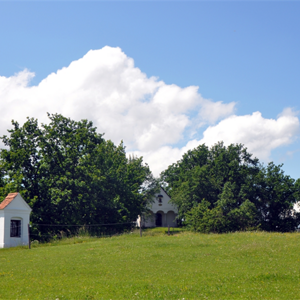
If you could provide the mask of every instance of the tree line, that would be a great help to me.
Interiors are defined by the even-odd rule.
[[[292,231],[300,224],[300,215],[293,208],[294,204],[300,200],[300,180],[295,180],[283,173],[282,166],[271,163],[265,166],[252,156],[242,144],[233,144],[226,147],[221,141],[210,148],[204,144],[184,154],[182,158],[162,172],[160,178],[154,178],[148,165],[144,163],[142,157],[126,156],[125,147],[122,142],[118,145],[109,140],[104,139],[103,134],[99,134],[93,124],[87,120],[75,121],[58,114],[48,114],[49,124],[39,124],[37,119],[29,118],[21,127],[17,121],[12,121],[13,128],[1,139],[5,147],[0,150],[0,197],[1,201],[10,192],[18,191],[32,208],[31,220],[33,224],[47,224],[58,225],[63,224],[84,225],[96,234],[98,229],[88,225],[119,223],[118,230],[128,229],[142,212],[146,212],[159,185],[163,185],[171,197],[171,201],[179,208],[178,222],[198,232],[225,232],[242,230]],[[37,235],[53,234],[58,232],[60,228],[33,225],[32,230]],[[69,227],[67,231],[75,233],[77,227]]]
[[[204,232],[225,232],[242,230],[293,231],[300,223],[300,214],[293,209],[295,203],[300,202],[300,180],[295,180],[283,173],[282,165],[276,165],[272,162],[265,166],[252,156],[242,144],[232,144],[226,147],[222,141],[209,148],[204,144],[184,154],[182,159],[168,167],[161,175],[161,180],[171,197],[172,201],[179,208],[179,220],[195,231]]]
[[[151,199],[151,193],[154,193],[157,186],[157,182],[151,172],[148,165],[143,163],[142,157],[126,156],[125,147],[122,142],[117,147],[112,141],[104,139],[102,134],[97,133],[92,123],[85,120],[75,121],[58,114],[49,115],[49,124],[39,124],[37,119],[28,118],[22,127],[18,122],[12,121],[13,129],[8,130],[9,135],[1,137],[5,147],[0,151],[0,196],[2,200],[10,192],[18,191],[32,208],[31,221],[35,224],[46,224],[57,225],[61,224],[84,225],[91,231],[116,229],[123,230],[129,226],[145,208],[146,199]],[[32,226],[33,233],[42,236],[46,234],[53,234],[61,230],[75,231],[78,227],[63,227]],[[122,223],[116,227],[97,228],[87,226],[94,224],[110,224],[113,223]]]

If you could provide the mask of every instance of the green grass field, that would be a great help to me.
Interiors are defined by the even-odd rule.
[[[173,299],[300,299],[300,233],[275,233],[253,232],[208,235],[179,231],[170,236],[165,235],[165,229],[147,230],[141,239],[137,232],[110,238],[87,238],[66,239],[59,242],[34,246],[31,250],[22,247],[0,250],[0,299]]]

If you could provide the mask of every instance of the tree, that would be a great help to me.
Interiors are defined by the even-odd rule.
[[[209,148],[203,144],[183,155],[182,159],[167,168],[161,175],[161,179],[172,198],[172,202],[177,205],[179,212],[179,218],[184,220],[196,230],[194,224],[198,223],[198,230],[205,232],[217,230],[219,232],[241,230],[260,227],[265,230],[292,230],[299,222],[299,216],[293,209],[293,204],[299,200],[299,183],[295,186],[295,181],[288,176],[284,175],[280,165],[276,166],[272,163],[265,168],[260,164],[258,159],[253,157],[242,144],[231,145],[227,146],[220,142]]]
[[[210,208],[210,202],[203,200],[196,206],[195,206],[189,211],[185,215],[185,221],[189,228],[195,231],[198,231],[204,233],[215,232],[219,233],[228,231],[228,221],[225,217],[221,208],[218,206],[214,208]]]
[[[257,228],[258,223],[257,220],[257,213],[255,205],[247,199],[240,206],[235,199],[233,193],[234,185],[228,182],[224,185],[223,192],[219,195],[219,199],[213,207],[208,201],[202,200],[200,203],[185,214],[186,218],[186,222],[193,230],[205,233],[212,232],[217,232],[219,233],[231,231],[246,230]]]
[[[300,201],[300,193],[299,178],[297,182],[289,176],[285,175],[283,170],[281,169],[282,165],[276,165],[271,161],[266,167],[262,167],[257,177],[256,176],[255,186],[257,193],[255,204],[259,212],[261,224],[261,228],[268,231],[290,231],[295,229],[295,227],[299,225],[300,215],[293,208],[296,202]]]
[[[142,158],[137,158],[133,161],[129,161],[126,157],[125,148],[122,143],[117,147],[110,141],[105,141],[102,135],[97,133],[92,123],[85,120],[77,122],[58,114],[48,115],[51,123],[39,125],[37,120],[28,118],[23,127],[13,121],[13,129],[9,131],[10,135],[1,137],[6,148],[1,150],[0,155],[1,178],[0,193],[3,197],[7,192],[19,191],[33,209],[31,219],[33,223],[86,225],[104,223],[124,223],[136,220],[144,195],[139,191],[151,176],[148,166],[143,164]],[[55,227],[35,227],[35,232],[39,234],[53,233]],[[68,227],[70,232],[77,227]]]
[[[168,167],[161,175],[161,181],[166,183],[166,188],[171,196],[172,200],[179,208],[180,217],[183,217],[185,213],[195,205],[199,203],[204,199],[212,205],[217,201],[219,196],[223,191],[224,185],[229,182],[235,185],[232,188],[233,197],[237,200],[239,205],[246,200],[248,195],[243,194],[244,188],[260,170],[257,158],[252,159],[251,155],[244,146],[240,144],[232,145],[225,147],[221,141],[209,149],[204,143],[193,150],[189,150],[178,162]]]

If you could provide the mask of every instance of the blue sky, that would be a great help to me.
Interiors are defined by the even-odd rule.
[[[300,152],[298,114],[299,109],[300,45],[300,2],[242,1],[116,1],[109,2],[101,1],[39,1],[0,1],[0,71],[2,90],[0,107],[2,111],[1,134],[9,127],[8,119],[14,118],[23,121],[24,113],[42,120],[47,110],[54,109],[71,117],[92,119],[97,127],[116,143],[123,139],[129,150],[144,156],[156,173],[167,166],[165,157],[169,156],[176,161],[184,151],[201,142],[213,143],[219,137],[229,142],[242,142],[264,162],[272,160],[277,164],[284,163],[284,171],[295,178],[299,178],[298,163]],[[134,67],[127,67],[132,71],[138,69],[147,76],[145,90],[136,94],[120,114],[125,118],[119,125],[113,123],[115,117],[113,108],[130,92],[122,94],[124,87],[116,88],[118,96],[109,106],[103,106],[99,95],[109,95],[106,103],[116,94],[113,88],[104,92],[91,88],[90,93],[83,98],[73,96],[82,84],[80,77],[85,64],[91,68],[83,75],[98,82],[99,86],[108,85],[99,63],[97,74],[87,59],[71,71],[78,76],[76,80],[68,73],[59,75],[58,71],[81,59],[91,50],[99,50],[106,46],[110,47],[105,55],[100,50],[93,59],[101,61],[107,59],[107,53],[114,53],[115,57],[110,63],[114,66],[116,61],[123,60],[110,76],[112,86],[125,81],[123,77],[114,82],[122,64],[133,58]],[[177,86],[181,89],[198,86],[197,97],[194,91],[187,95],[178,94],[167,108],[153,96],[160,87],[161,80],[167,88]],[[45,97],[42,91],[50,95],[49,88],[35,88],[52,73],[58,75],[50,89],[56,91],[52,96],[60,99],[61,109],[58,103],[51,105],[57,100]],[[154,115],[143,115],[142,100],[134,97],[145,97],[148,93],[155,103],[151,107]],[[63,82],[66,86],[73,80],[80,85],[74,90],[65,89],[56,82]],[[179,111],[170,110],[170,106],[178,106],[180,101],[188,104]],[[165,142],[155,142],[148,132],[153,132],[160,139],[166,138]],[[101,120],[89,112],[93,109],[102,113]],[[174,116],[171,121],[158,129],[167,116]],[[203,114],[210,114],[210,108],[217,114],[213,120]],[[122,134],[122,122],[132,135]],[[260,112],[261,117],[246,118],[256,112]],[[219,128],[225,128],[231,134],[225,136]],[[39,97],[39,103],[31,101],[28,97]],[[162,112],[155,122],[155,109]],[[279,141],[269,148],[272,138]],[[245,132],[241,123],[252,130]],[[153,76],[157,77],[155,84],[149,79]],[[284,118],[278,119],[286,107]],[[75,101],[71,106],[62,102]],[[173,130],[168,128],[181,123]],[[18,82],[11,84],[7,88],[7,82]],[[88,105],[89,111],[81,109]],[[122,77],[129,73],[123,70]],[[139,74],[134,80],[139,83]],[[215,105],[221,102],[225,107]],[[263,130],[260,134],[252,132]],[[37,110],[36,105],[42,106]],[[137,126],[142,129],[136,131]]]

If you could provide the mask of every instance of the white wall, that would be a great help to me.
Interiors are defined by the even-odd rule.
[[[176,216],[175,212],[171,211],[170,210],[167,214],[167,226],[174,227],[178,226],[177,225],[176,218],[175,220]]]
[[[4,213],[5,218],[4,231],[4,242],[2,246],[2,248],[14,247],[20,245],[28,245],[29,242],[28,235],[29,214],[26,212],[18,210],[5,210]],[[19,220],[21,220],[21,237],[10,237],[10,233],[11,221],[12,219]]]
[[[143,220],[144,218],[144,222],[143,222],[145,227],[155,227],[155,214],[152,212],[148,213],[150,214],[144,215]]]
[[[168,213],[168,211],[172,211],[177,214],[178,212],[178,211],[177,207],[170,203],[170,198],[162,188],[159,193],[155,194],[154,202],[153,203],[149,205],[149,209],[154,213],[161,211],[165,213]],[[158,199],[158,195],[162,195],[163,196],[162,201],[162,203],[159,203]]]

